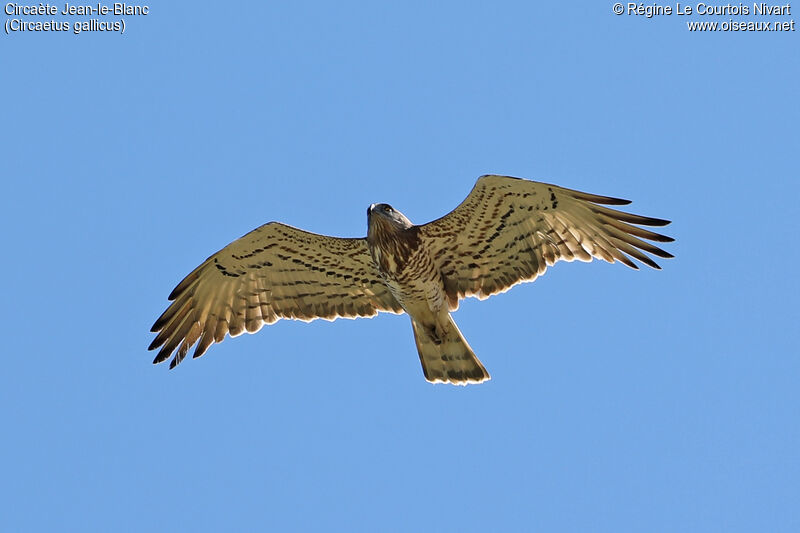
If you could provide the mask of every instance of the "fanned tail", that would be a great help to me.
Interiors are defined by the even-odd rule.
[[[412,325],[421,363],[426,380],[432,383],[449,383],[457,385],[465,385],[473,383],[480,383],[490,379],[490,375],[478,359],[462,335],[451,316],[447,314],[447,320],[437,326],[435,333],[430,332],[418,322],[412,318]],[[439,339],[434,339],[432,335],[436,335]]]

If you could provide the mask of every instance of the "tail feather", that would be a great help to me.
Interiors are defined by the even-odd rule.
[[[426,380],[433,383],[450,383],[458,385],[465,385],[471,383],[480,383],[490,379],[490,375],[478,359],[464,338],[449,313],[446,322],[437,326],[438,343],[434,340],[429,332],[418,322],[412,318],[412,325],[421,363]]]

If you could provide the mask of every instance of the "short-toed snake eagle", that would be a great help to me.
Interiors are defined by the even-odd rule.
[[[148,349],[160,349],[153,363],[163,362],[176,351],[169,368],[178,365],[196,342],[194,357],[202,356],[212,343],[246,332],[252,333],[282,318],[308,321],[319,318],[370,317],[382,311],[409,314],[424,374],[427,381],[459,384],[480,383],[490,376],[464,339],[450,314],[464,297],[474,296],[481,299],[506,290],[518,283],[533,280],[557,261],[590,261],[594,258],[638,268],[631,257],[655,269],[660,267],[643,252],[669,259],[672,255],[644,240],[669,243],[673,239],[638,226],[665,226],[669,221],[625,213],[602,205],[625,205],[628,201],[505,176],[483,175],[465,200],[445,217],[423,225],[413,225],[404,215],[385,203],[369,206],[367,238],[339,238],[310,233],[276,222],[267,223],[234,241],[202,263],[177,285],[168,298],[173,301],[151,328],[158,334]]]

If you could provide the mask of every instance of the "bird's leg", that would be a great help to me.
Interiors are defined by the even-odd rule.
[[[426,326],[426,331],[429,337],[435,345],[441,345],[443,341],[438,331],[437,325],[433,324],[431,327]]]
[[[449,322],[449,314],[444,312],[444,318],[441,316],[437,318],[435,322],[429,326],[425,325],[426,333],[427,331],[429,337],[435,345],[441,345],[448,336],[449,330],[448,324]]]

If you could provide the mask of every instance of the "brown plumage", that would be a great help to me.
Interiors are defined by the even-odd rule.
[[[601,259],[612,263],[618,261],[636,270],[634,259],[654,268],[661,268],[643,252],[666,258],[672,255],[644,240],[670,243],[673,239],[638,226],[665,226],[669,221],[624,213],[601,205],[626,205],[628,201],[571,190],[548,184],[501,176],[482,176],[466,199],[447,216],[418,227],[388,204],[373,204],[368,211],[368,233],[366,238],[337,238],[314,234],[274,222],[261,226],[214,254],[181,281],[168,298],[173,301],[151,329],[158,334],[148,349],[160,349],[153,363],[163,362],[176,352],[169,367],[178,365],[196,342],[193,358],[202,355],[213,342],[221,342],[225,336],[258,331],[262,325],[285,317],[308,321],[318,318],[373,316],[379,312],[409,313],[424,374],[428,381],[461,384],[485,381],[490,378],[449,315],[467,295],[485,298],[521,282],[532,281],[557,261]]]

